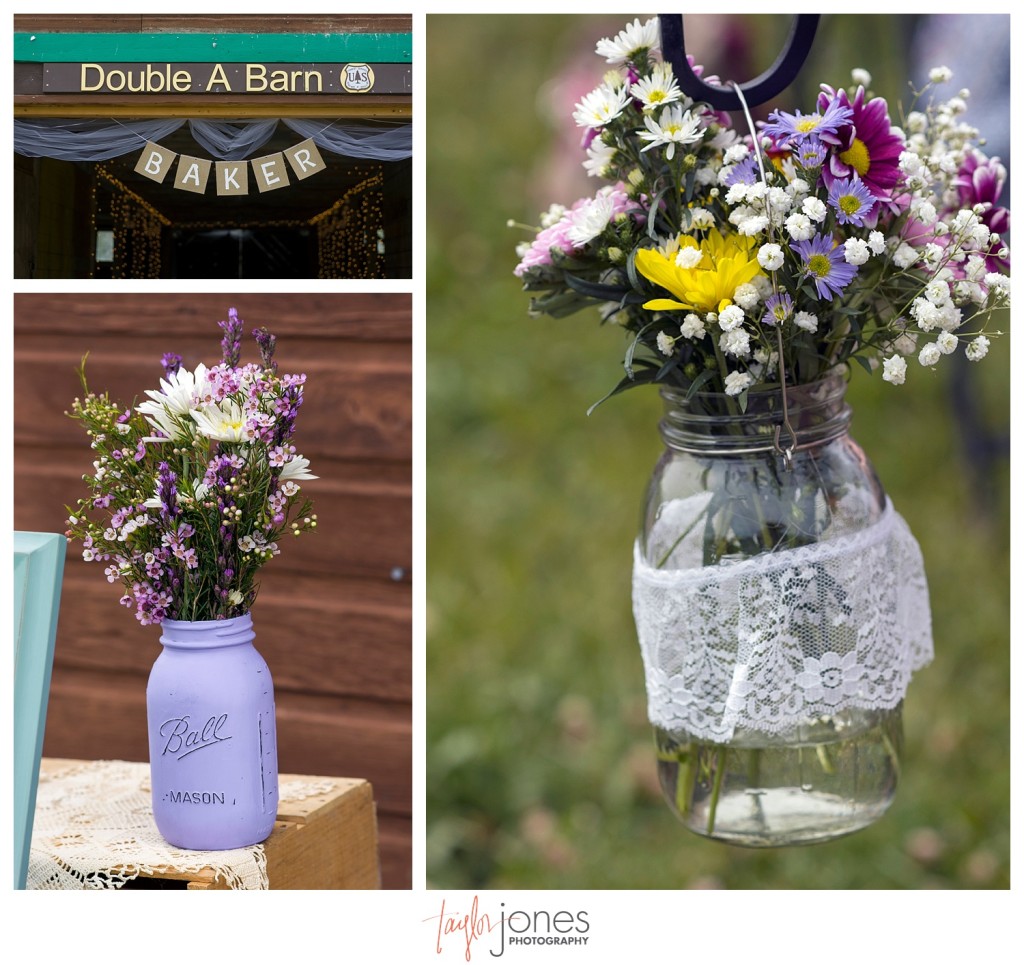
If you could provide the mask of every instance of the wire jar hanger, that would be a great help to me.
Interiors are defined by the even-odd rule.
[[[785,46],[769,69],[754,79],[743,84],[733,81],[722,86],[709,84],[695,74],[686,56],[682,14],[660,14],[659,18],[663,56],[671,65],[680,88],[692,99],[705,102],[719,110],[742,110],[748,124],[762,181],[767,186],[761,148],[748,105],[756,106],[768,101],[792,83],[808,56],[821,16],[816,14],[796,14]],[[782,456],[786,470],[792,471],[792,453],[801,446],[789,417],[785,367],[783,358],[781,329],[777,328],[779,347],[779,366],[783,420],[775,429],[772,450]],[[784,448],[780,437],[784,428],[789,437],[789,444]]]

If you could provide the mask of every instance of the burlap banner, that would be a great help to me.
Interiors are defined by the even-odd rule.
[[[249,160],[211,162],[207,159],[175,154],[155,143],[148,142],[135,167],[136,173],[162,184],[168,173],[173,170],[173,188],[205,195],[212,171],[218,196],[248,195],[250,183],[254,182],[260,193],[286,187],[291,183],[288,172],[289,165],[295,179],[302,180],[325,170],[325,162],[312,139],[307,139],[284,151]]]

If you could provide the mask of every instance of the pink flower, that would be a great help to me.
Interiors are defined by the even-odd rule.
[[[516,276],[521,277],[532,267],[549,265],[553,263],[551,253],[553,249],[557,249],[568,256],[582,247],[574,244],[571,235],[580,229],[574,216],[578,213],[583,214],[585,209],[590,207],[596,199],[582,198],[575,202],[557,223],[540,231],[514,270]],[[602,188],[597,197],[604,199],[610,199],[611,203],[608,213],[608,221],[627,211],[636,209],[635,203],[630,200],[625,191],[625,185],[621,181],[615,185]]]
[[[960,208],[972,208],[979,203],[987,206],[980,220],[992,231],[1003,237],[1010,229],[1010,210],[997,204],[1005,182],[1006,170],[998,158],[987,158],[979,151],[972,151],[966,158],[953,184],[958,189]],[[987,270],[993,272],[1009,273],[1009,260],[993,255],[986,258]]]

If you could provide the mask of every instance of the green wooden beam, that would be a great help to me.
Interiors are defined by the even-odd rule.
[[[271,33],[257,34],[158,33],[14,33],[14,61],[92,63],[179,62],[216,63],[314,63],[319,62],[412,63],[412,34],[404,33],[300,34]]]

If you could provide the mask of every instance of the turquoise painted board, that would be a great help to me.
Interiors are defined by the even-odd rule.
[[[62,534],[15,532],[14,537],[14,888],[25,888],[30,850],[37,787],[44,732],[67,539]]]
[[[412,34],[404,33],[298,34],[268,33],[264,34],[136,33],[14,33],[14,60],[22,62],[120,63],[162,61],[210,63],[249,62],[300,63],[327,62],[412,63]]]

